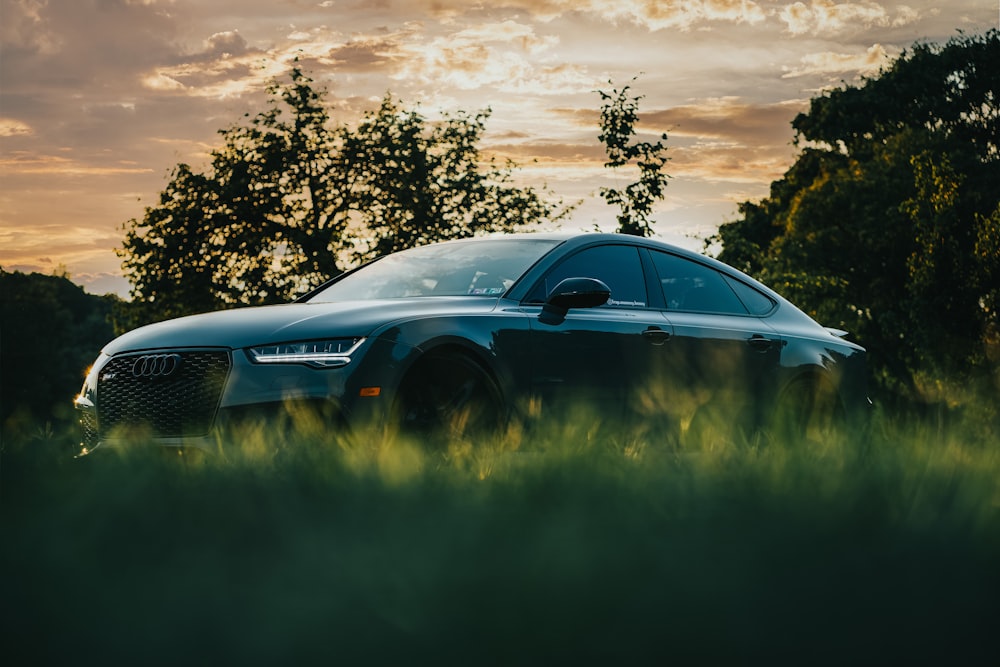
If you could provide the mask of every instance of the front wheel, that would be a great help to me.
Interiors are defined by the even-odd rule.
[[[409,372],[400,387],[395,412],[398,426],[405,436],[417,438],[429,444],[439,444],[457,440],[472,440],[495,434],[501,428],[504,412],[500,390],[492,376],[478,363],[466,355],[455,353],[432,353],[420,360]]]

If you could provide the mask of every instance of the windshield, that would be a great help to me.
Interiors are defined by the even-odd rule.
[[[428,296],[449,296],[470,295],[496,298],[505,293],[522,274],[560,241],[551,239],[512,239],[493,238],[450,242],[422,246],[385,256],[338,280],[308,299],[309,303]]]

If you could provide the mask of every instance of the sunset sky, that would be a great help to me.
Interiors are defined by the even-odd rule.
[[[91,292],[128,294],[114,250],[122,242],[122,224],[154,203],[176,162],[204,167],[221,129],[263,109],[263,88],[297,60],[327,93],[336,122],[351,124],[388,92],[432,119],[441,111],[493,109],[483,148],[521,163],[523,183],[546,183],[558,196],[583,203],[563,228],[613,229],[615,212],[599,198],[598,188],[615,183],[597,139],[598,90],[630,83],[641,96],[639,128],[648,133],[668,132],[670,186],[655,216],[657,231],[667,240],[698,249],[719,224],[736,216],[736,202],[761,197],[794,159],[790,121],[822,90],[873,72],[915,42],[943,42],[959,32],[980,33],[998,25],[999,0],[910,0],[906,2],[725,0],[235,0],[0,0],[0,265],[6,270],[50,272],[62,267]]]

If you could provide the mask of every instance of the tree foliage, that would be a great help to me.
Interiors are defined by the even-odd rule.
[[[355,132],[343,132],[342,154],[347,160],[344,170],[359,176],[363,185],[356,191],[357,218],[365,232],[358,237],[354,257],[363,260],[414,246],[487,232],[510,231],[522,226],[557,217],[552,207],[532,189],[522,189],[513,184],[514,163],[497,164],[496,158],[485,159],[479,148],[489,110],[470,115],[463,112],[445,116],[442,122],[430,126],[418,112],[402,110],[398,103],[387,96],[376,111],[368,113]]]
[[[72,422],[72,399],[97,351],[114,337],[113,317],[118,299],[113,296],[91,296],[63,275],[46,275],[35,273],[8,272],[0,268],[0,426],[4,435],[29,436],[34,434],[24,432],[50,424],[65,427]]]
[[[147,207],[143,219],[127,221],[120,255],[143,321],[239,305],[276,303],[289,300],[356,263],[405,247],[488,232],[506,231],[555,219],[562,215],[541,190],[513,184],[514,164],[484,158],[479,148],[489,110],[470,115],[460,111],[434,124],[388,96],[354,128],[332,124],[322,93],[302,71],[295,68],[288,84],[270,86],[268,108],[245,122],[220,131],[223,145],[211,152],[211,166],[202,172],[187,164],[177,164],[156,206]]]
[[[722,226],[713,241],[721,242],[720,258],[770,283],[827,324],[850,330],[868,348],[873,365],[886,385],[913,393],[948,380],[968,378],[996,368],[998,287],[1000,280],[1000,98],[1000,34],[995,30],[979,36],[958,36],[942,46],[916,44],[877,76],[820,95],[792,122],[802,152],[781,180],[772,183],[768,198],[739,205],[740,218]]]
[[[601,195],[609,205],[618,207],[618,232],[647,237],[653,234],[651,216],[654,204],[663,198],[669,176],[662,170],[669,158],[665,155],[667,135],[663,133],[658,141],[652,142],[635,140],[639,101],[644,96],[629,96],[630,86],[625,86],[620,90],[598,91],[603,102],[600,114],[601,133],[598,138],[604,145],[607,159],[604,166],[616,170],[629,166],[638,169],[639,179],[623,188],[601,188]]]

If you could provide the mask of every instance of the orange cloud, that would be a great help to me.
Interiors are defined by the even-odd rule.
[[[522,11],[543,22],[548,22],[572,13],[588,15],[602,21],[632,23],[654,31],[674,28],[686,30],[704,22],[758,23],[766,19],[767,13],[755,0],[687,0],[683,2],[658,2],[647,0],[500,0],[492,5],[515,11]],[[431,0],[428,8],[440,18],[453,19],[468,9],[468,3],[461,0]]]
[[[843,53],[827,52],[808,54],[802,57],[798,67],[783,67],[784,73],[781,78],[793,78],[807,76],[853,72],[863,75],[873,74],[889,63],[896,54],[890,54],[882,44],[874,44],[863,53],[847,54]]]
[[[785,144],[791,140],[790,123],[796,114],[807,109],[808,103],[804,100],[789,100],[764,104],[744,102],[740,98],[731,96],[695,100],[688,104],[640,112],[637,131],[657,134],[665,132],[673,139],[684,137],[704,140],[732,142],[742,144]],[[576,126],[597,128],[599,115],[595,109],[564,109],[554,111],[572,120]]]
[[[724,182],[748,185],[760,185],[769,183],[781,177],[793,161],[794,152],[790,146],[751,146],[720,142],[716,143],[700,143],[685,147],[679,147],[669,151],[671,159],[667,169],[673,176],[715,182]]]
[[[894,15],[883,6],[875,2],[847,3],[837,3],[832,0],[811,0],[809,6],[802,2],[796,2],[785,6],[777,12],[779,20],[786,24],[786,31],[794,35],[813,34],[833,34],[857,27],[880,27],[905,25],[919,20],[920,16],[916,10],[906,5],[896,6]]]
[[[125,163],[113,166],[90,164],[58,156],[46,155],[39,156],[23,154],[15,154],[14,156],[0,159],[0,171],[10,170],[19,174],[43,174],[80,176],[81,175],[97,175],[97,176],[152,173],[153,169],[131,166]]]
[[[31,126],[24,122],[14,119],[4,118],[0,118],[0,136],[6,137],[23,136],[34,134]]]

